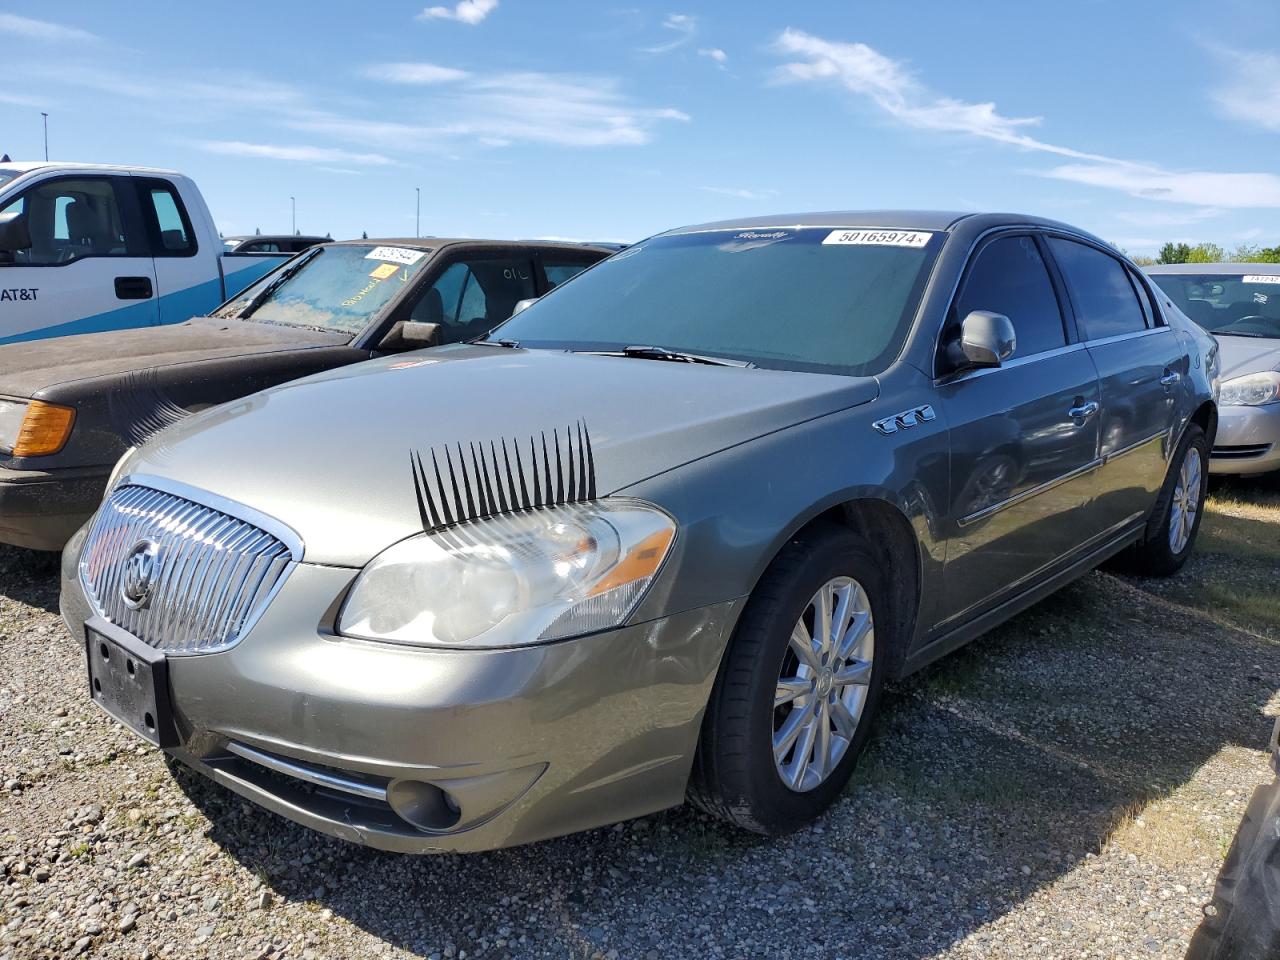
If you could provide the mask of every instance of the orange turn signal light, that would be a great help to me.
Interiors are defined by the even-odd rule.
[[[71,433],[75,417],[74,408],[34,400],[29,403],[12,453],[13,457],[31,457],[55,454],[64,447]]]

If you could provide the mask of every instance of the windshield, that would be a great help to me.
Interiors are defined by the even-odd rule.
[[[213,316],[242,319],[356,334],[413,279],[430,258],[428,249],[370,245],[335,245],[312,248],[315,252],[303,254],[303,260],[291,260],[250,287],[218,309]]]
[[[942,242],[942,234],[922,231],[821,228],[736,229],[660,236],[628,248],[569,281],[501,326],[492,336],[518,341],[521,346],[610,351],[633,346],[657,346],[673,351],[747,361],[763,367],[861,375],[879,373],[897,356],[906,335],[927,270]]]
[[[1151,277],[1185,314],[1205,329],[1215,334],[1275,338],[1280,338],[1280,275],[1158,274]]]

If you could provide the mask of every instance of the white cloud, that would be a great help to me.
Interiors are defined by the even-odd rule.
[[[830,41],[790,28],[779,35],[775,48],[785,56],[799,58],[780,67],[774,76],[781,82],[832,82],[864,97],[900,123],[916,129],[958,133],[1075,161],[1041,172],[1043,176],[1110,189],[1153,200],[1222,207],[1280,207],[1280,176],[1269,173],[1228,173],[1197,171],[1174,171],[1152,164],[1120,159],[1045,142],[1024,131],[1041,125],[1040,117],[1012,117],[1001,114],[993,102],[973,103],[933,93],[902,64],[864,44]]]
[[[391,165],[395,162],[384,155],[373,153],[358,153],[337,149],[303,145],[278,145],[249,143],[241,141],[201,141],[195,145],[206,152],[224,155],[261,159],[270,159],[305,163],[334,164],[346,163],[369,166],[382,166]]]
[[[0,92],[0,103],[14,106],[32,108],[37,109],[48,105],[48,101],[42,100],[38,98],[19,94]]]
[[[697,33],[697,19],[690,14],[668,14],[662,23],[662,28],[676,34],[671,40],[649,47],[642,48],[643,53],[660,54],[672,51],[690,42]]]
[[[15,34],[33,39],[58,42],[59,41],[95,41],[99,39],[96,35],[81,29],[45,21],[33,19],[12,14],[0,14],[0,32]]]
[[[470,75],[467,71],[424,62],[406,63],[381,63],[366,68],[364,75],[369,78],[393,83],[411,85],[427,85],[452,82],[466,78]]]
[[[723,68],[727,62],[728,56],[724,50],[719,48],[700,48],[697,52],[699,56],[707,57]]]
[[[444,19],[453,20],[473,26],[482,22],[498,5],[499,0],[461,0],[454,7],[440,6],[427,7],[418,15],[418,19],[425,20]]]
[[[1273,131],[1280,131],[1280,56],[1264,52],[1248,52],[1219,47],[1212,49],[1228,68],[1228,76],[1213,92],[1213,98],[1227,115],[1244,123]]]
[[[1171,211],[1167,209],[1119,212],[1114,215],[1117,220],[1131,225],[1145,227],[1174,227],[1195,224],[1219,217],[1224,213],[1221,209],[1210,207],[1195,209]]]

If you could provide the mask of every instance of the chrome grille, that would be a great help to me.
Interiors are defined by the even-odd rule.
[[[101,508],[86,541],[79,568],[84,587],[98,614],[152,646],[172,653],[210,653],[235,644],[261,614],[297,558],[290,546],[263,528],[219,510],[158,489],[129,484],[114,491]],[[126,562],[144,540],[157,545],[148,599],[135,609],[125,598]]]

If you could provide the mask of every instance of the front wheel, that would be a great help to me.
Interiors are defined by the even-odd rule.
[[[1123,566],[1133,574],[1156,577],[1170,576],[1180,570],[1192,552],[1201,521],[1208,484],[1208,442],[1199,425],[1191,424],[1187,428],[1173,459],[1143,539],[1122,556]]]
[[[866,742],[883,678],[887,636],[876,637],[882,598],[882,573],[867,546],[850,531],[833,528],[804,535],[786,546],[767,571],[744,609],[708,707],[689,794],[700,807],[740,827],[764,834],[780,834],[797,828],[819,816],[842,791]]]

